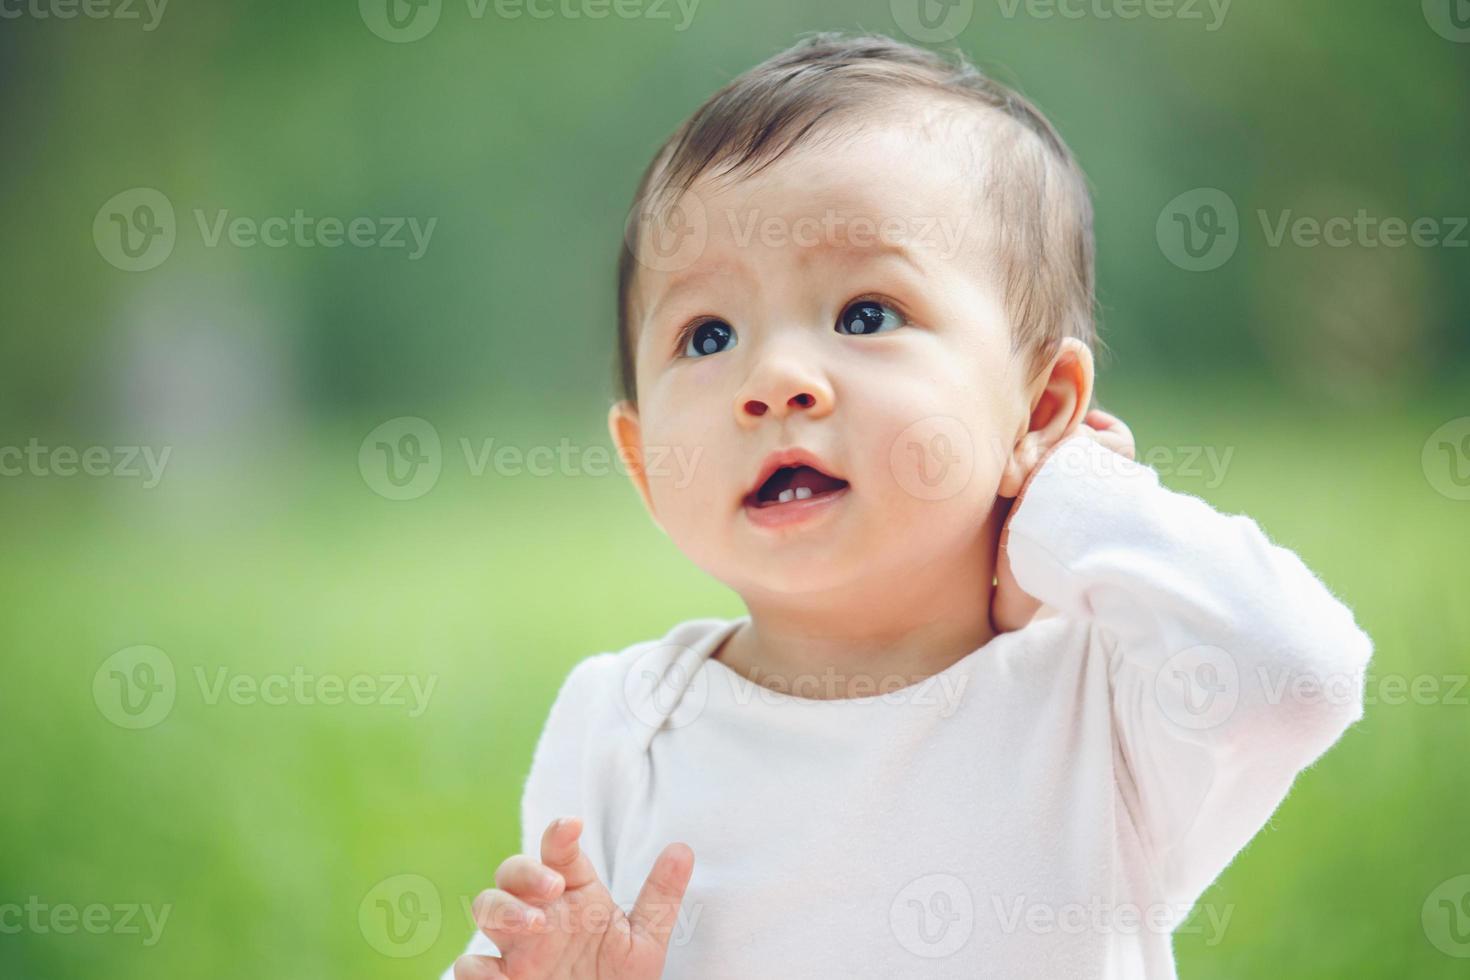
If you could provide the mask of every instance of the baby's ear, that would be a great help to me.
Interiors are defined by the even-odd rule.
[[[1015,497],[1036,465],[1052,447],[1074,433],[1082,423],[1091,401],[1094,379],[1094,365],[1091,350],[1077,338],[1064,338],[1050,362],[1029,385],[1027,393],[1030,409],[1025,429],[1019,433],[1005,468],[998,492],[1002,497]]]
[[[619,458],[625,463],[630,477],[654,523],[662,532],[663,528],[656,515],[651,498],[645,469],[641,426],[636,405],[625,399],[617,402],[610,409],[608,419],[609,432]]]

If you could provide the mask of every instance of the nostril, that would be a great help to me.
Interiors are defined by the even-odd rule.
[[[767,406],[762,402],[758,400],[748,400],[745,405],[745,409],[749,414],[757,416],[763,415],[767,410]]]
[[[798,407],[807,408],[814,404],[814,397],[808,393],[801,393],[791,398],[790,402]]]

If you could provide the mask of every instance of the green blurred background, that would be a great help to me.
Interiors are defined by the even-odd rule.
[[[656,145],[708,92],[811,29],[866,29],[902,36],[916,23],[912,0],[633,2],[598,20],[596,0],[558,0],[548,17],[462,0],[386,15],[384,2],[131,5],[67,19],[65,0],[5,0],[0,27],[3,122],[0,323],[0,443],[39,457],[0,478],[5,557],[1,570],[0,977],[421,977],[438,975],[469,936],[465,905],[517,845],[519,791],[546,708],[572,663],[659,634],[681,618],[740,613],[739,601],[688,563],[650,524],[620,474],[477,472],[485,447],[607,447],[604,412],[612,396],[613,260],[634,182]],[[1182,977],[1453,977],[1470,966],[1470,742],[1470,575],[1470,248],[1470,4],[1247,3],[1174,5],[1172,16],[1125,17],[1129,0],[1091,0],[1068,7],[959,0],[944,23],[958,47],[1041,104],[1074,147],[1095,186],[1104,333],[1100,401],[1128,421],[1171,485],[1255,517],[1347,600],[1377,644],[1366,718],[1311,772],[1204,901],[1232,911],[1224,936],[1191,930],[1175,940]],[[408,248],[211,245],[195,218],[292,216],[436,220],[421,257]],[[419,711],[406,684],[383,703],[264,702],[245,688],[213,697],[218,682],[296,676],[435,685]],[[372,466],[375,429],[401,436],[404,417],[424,418],[440,441],[438,482],[398,489]],[[1419,241],[1389,248],[1359,223],[1341,245],[1273,235],[1280,222],[1362,214],[1373,221],[1431,219]],[[134,188],[155,189],[175,212],[173,250],[132,259],[106,240],[113,212],[151,228]],[[1200,218],[1201,188],[1217,189],[1237,212],[1203,259],[1168,237],[1177,213]],[[131,715],[113,674],[142,681],[137,658],[173,696]],[[107,449],[108,475],[70,475],[58,447]],[[156,487],[113,447],[170,450]],[[158,934],[129,905],[169,911]],[[1223,470],[1185,459],[1198,448],[1228,458]],[[1389,678],[1420,682],[1423,696],[1397,697]]]

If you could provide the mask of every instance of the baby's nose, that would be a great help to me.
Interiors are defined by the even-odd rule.
[[[807,409],[813,407],[816,403],[816,398],[811,392],[799,392],[786,399],[786,405],[788,409]],[[744,404],[744,411],[750,416],[763,416],[769,409],[767,403],[759,399],[748,399]]]

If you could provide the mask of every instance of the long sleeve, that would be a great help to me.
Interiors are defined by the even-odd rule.
[[[1220,514],[1199,499],[1162,488],[1154,471],[1111,452],[1086,436],[1074,436],[1057,449],[1036,473],[1012,513],[1007,548],[1015,579],[1025,591],[1067,616],[1090,623],[1089,656],[1107,656],[1120,788],[1137,824],[1164,900],[1189,907],[1271,816],[1299,771],[1310,765],[1363,714],[1363,684],[1372,644],[1345,608],[1291,551],[1273,545],[1250,518]]]

